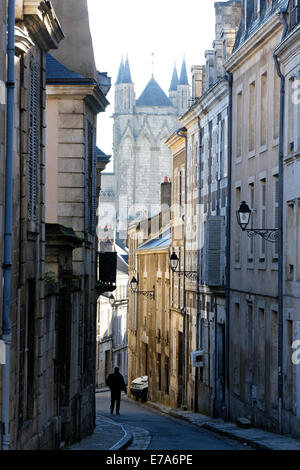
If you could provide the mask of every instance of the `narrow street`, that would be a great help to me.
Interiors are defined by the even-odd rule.
[[[122,394],[122,399],[120,412],[120,416],[110,414],[110,392],[103,392],[96,395],[97,414],[101,414],[104,417],[114,420],[114,422],[133,428],[133,441],[126,450],[138,450],[145,449],[145,443],[147,449],[152,450],[250,450],[249,446],[246,447],[235,441],[215,435],[215,434],[206,430],[201,430],[190,424],[182,420],[167,416],[165,416],[160,413],[149,408],[145,405],[129,401]],[[144,440],[139,438],[138,435],[145,435]],[[139,440],[139,445],[134,441]],[[135,432],[135,428],[140,428]]]

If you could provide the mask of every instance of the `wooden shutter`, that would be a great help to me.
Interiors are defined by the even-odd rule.
[[[36,220],[37,216],[38,194],[38,164],[39,158],[40,136],[40,115],[39,117],[40,109],[39,107],[40,103],[40,77],[39,64],[33,56],[31,59],[30,82],[30,104],[29,109],[28,154],[28,220]]]
[[[96,218],[97,206],[98,206],[96,198],[96,128],[95,126],[91,126],[91,130],[92,134],[91,138],[92,150],[91,148],[92,166],[92,184],[91,199],[92,197],[91,204],[91,233],[93,234],[95,233],[96,225]]]
[[[89,227],[89,148],[88,141],[89,143],[88,130],[88,120],[85,116],[84,124],[85,132],[84,144],[85,148],[84,181],[84,231],[88,233]]]
[[[206,284],[210,286],[224,286],[224,262],[225,240],[225,218],[218,216],[212,216],[207,218],[205,225],[205,246]]]

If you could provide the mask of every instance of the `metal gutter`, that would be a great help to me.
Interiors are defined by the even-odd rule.
[[[277,73],[280,79],[280,113],[279,136],[279,153],[278,158],[279,176],[278,180],[279,188],[279,195],[278,204],[279,208],[278,225],[278,231],[279,235],[278,242],[278,394],[279,428],[279,432],[282,433],[282,424],[283,378],[282,374],[283,372],[283,208],[284,174],[283,176],[284,168],[283,162],[284,158],[284,119],[285,97],[285,78],[281,71],[277,55],[274,51],[273,56]],[[286,10],[280,10],[280,17],[284,26],[284,30],[281,39],[282,42],[288,32],[288,25],[285,16]]]
[[[8,0],[8,16],[7,20],[8,32],[7,55],[7,111],[6,134],[6,157],[5,180],[5,201],[4,218],[5,222],[4,245],[3,282],[3,339],[5,343],[6,355],[6,362],[3,366],[2,387],[2,419],[3,427],[2,450],[9,450],[10,442],[9,424],[10,420],[10,349],[11,339],[10,316],[11,286],[12,250],[12,226],[13,204],[13,149],[14,127],[14,107],[15,73],[14,63],[15,55],[15,35],[14,31],[15,25],[15,0]]]
[[[229,87],[228,116],[228,160],[227,191],[227,210],[226,217],[227,215],[226,232],[226,262],[225,275],[226,283],[225,287],[226,295],[226,320],[225,325],[226,329],[225,334],[225,404],[226,410],[224,418],[225,420],[229,420],[230,412],[230,401],[229,397],[230,391],[230,379],[229,375],[230,365],[229,343],[230,331],[230,290],[231,258],[231,196],[232,174],[232,86],[233,78],[231,73],[227,72],[226,75],[228,81]]]
[[[181,402],[182,406],[186,406],[186,395],[185,391],[186,387],[186,369],[185,364],[186,354],[186,350],[188,343],[185,338],[186,332],[186,285],[185,276],[183,273],[183,306],[181,311],[183,318],[183,340],[182,351],[183,355],[182,362],[182,378],[183,382],[182,387],[182,395]],[[183,137],[185,140],[185,179],[184,216],[184,235],[183,258],[183,271],[186,272],[186,221],[187,199],[187,134],[186,136],[187,129],[184,127],[176,131],[176,133],[179,137]]]

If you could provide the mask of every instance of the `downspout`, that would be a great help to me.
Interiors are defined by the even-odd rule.
[[[279,187],[279,195],[278,204],[279,208],[278,227],[278,310],[278,401],[279,423],[279,432],[282,433],[282,422],[283,378],[282,374],[283,372],[283,200],[284,180],[283,176],[284,168],[283,164],[284,154],[284,118],[285,96],[285,78],[281,71],[277,55],[274,51],[273,56],[277,73],[280,79],[280,111],[279,134],[279,159],[278,163],[279,169],[279,179],[278,183]],[[281,42],[285,37],[288,29],[288,25],[285,16],[286,11],[282,9],[280,11],[280,17],[284,27]]]
[[[185,391],[186,385],[186,369],[185,365],[186,353],[186,346],[187,342],[185,337],[186,333],[186,289],[185,274],[183,274],[183,305],[182,309],[183,321],[183,334],[182,357],[182,397],[181,402],[182,406],[186,406],[186,395]],[[183,257],[183,271],[186,272],[186,221],[187,199],[187,141],[186,128],[184,127],[175,132],[179,137],[183,137],[185,140],[185,183],[184,212],[184,234]]]
[[[3,366],[2,415],[3,431],[2,446],[2,450],[9,450],[10,442],[9,426],[10,418],[9,410],[10,408],[10,349],[11,339],[10,316],[11,277],[12,259],[12,216],[13,196],[12,192],[13,178],[13,147],[14,125],[14,101],[15,79],[14,61],[15,57],[15,38],[14,34],[15,22],[15,0],[8,0],[8,18],[7,22],[8,30],[7,55],[7,102],[6,143],[5,193],[5,206],[4,213],[5,222],[4,245],[3,282],[3,339],[5,344],[6,362]]]
[[[199,226],[198,235],[197,258],[197,270],[196,303],[197,301],[196,310],[197,308],[196,317],[196,350],[198,351],[200,348],[200,323],[201,319],[200,308],[200,291],[199,287],[200,283],[200,236],[199,238],[200,233],[201,213],[200,215],[201,195],[201,189],[202,167],[202,142],[201,121],[199,116],[197,121],[199,133],[199,160],[198,183],[198,228]],[[195,406],[194,410],[197,414],[198,410],[198,390],[199,370],[196,366],[195,377],[195,396],[194,400]]]
[[[227,205],[226,214],[227,218],[226,229],[226,261],[225,276],[226,308],[225,333],[225,408],[224,419],[229,421],[230,413],[230,401],[229,397],[230,393],[230,377],[229,373],[230,367],[229,341],[230,335],[230,285],[231,263],[231,199],[232,171],[232,88],[233,78],[231,73],[226,72],[226,78],[228,81],[229,90],[228,109],[228,143],[227,147],[228,159],[227,168],[228,166],[227,187]]]

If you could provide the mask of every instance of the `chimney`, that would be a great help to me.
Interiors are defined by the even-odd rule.
[[[204,70],[205,66],[201,65],[194,65],[191,67],[192,77],[192,99],[195,100],[199,98],[200,98],[203,93],[204,87]]]
[[[170,179],[166,176],[165,175],[164,181],[161,185],[161,204],[162,212],[164,212],[164,207],[166,210],[167,206],[169,209],[171,205],[171,183]]]

